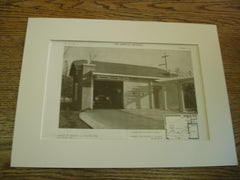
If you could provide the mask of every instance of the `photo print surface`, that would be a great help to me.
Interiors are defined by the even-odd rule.
[[[185,48],[179,48],[175,46],[166,45],[162,47],[161,45],[136,43],[98,43],[85,42],[81,43],[64,45],[61,87],[60,109],[58,129],[101,130],[161,130],[164,135],[164,139],[199,139],[199,130],[198,107],[195,84],[191,49]]]

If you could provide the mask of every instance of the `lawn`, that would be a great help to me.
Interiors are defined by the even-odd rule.
[[[60,113],[59,129],[60,128],[70,128],[87,129],[91,129],[91,127],[79,118],[79,113],[81,112],[77,111],[63,110]]]

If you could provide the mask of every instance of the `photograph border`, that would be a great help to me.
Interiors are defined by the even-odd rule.
[[[132,21],[107,20],[71,19],[39,18],[30,18],[28,22],[23,59],[16,115],[15,123],[11,165],[13,167],[54,167],[71,168],[89,167],[93,168],[148,167],[177,167],[210,166],[237,165],[237,160],[231,118],[224,74],[216,26],[212,25],[177,23],[150,22]],[[51,49],[49,42],[53,40],[74,41],[99,41],[122,42],[142,42],[172,44],[192,44],[198,46],[200,59],[200,65],[205,96],[206,111],[210,136],[209,141],[173,141],[169,142],[151,141],[126,141],[73,139],[75,140],[63,139],[59,140],[53,139],[41,139],[44,113],[44,99],[47,81],[55,81],[54,76],[50,79],[47,77],[49,53]]]

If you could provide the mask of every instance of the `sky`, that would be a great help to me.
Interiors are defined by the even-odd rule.
[[[125,48],[120,48],[98,47],[89,47],[69,46],[65,46],[64,51],[64,61],[68,61],[68,66],[70,69],[71,63],[75,60],[89,60],[90,55],[94,56],[94,61],[99,61],[116,63],[129,64],[140,65],[145,66],[158,67],[165,70],[165,66],[158,66],[165,63],[164,55],[167,55],[167,69],[171,72],[175,72],[176,68],[179,68],[181,72],[187,73],[192,70],[191,55],[190,51],[182,50],[171,50],[151,49],[147,49]]]

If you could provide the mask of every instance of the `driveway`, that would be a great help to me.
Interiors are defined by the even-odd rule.
[[[87,110],[79,114],[80,119],[90,126],[95,129],[139,129],[143,130],[144,128],[145,130],[152,129],[164,129],[164,115],[163,111],[157,110],[146,109],[146,110],[141,109],[135,110],[134,111],[123,109],[125,110],[116,109],[112,110],[108,109],[97,109],[95,110]]]

